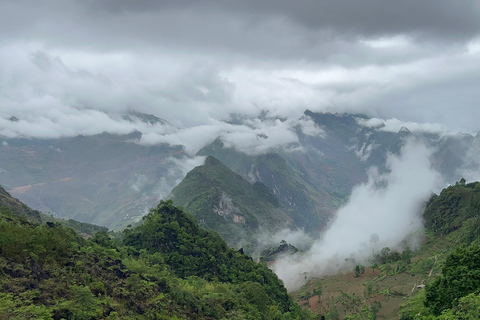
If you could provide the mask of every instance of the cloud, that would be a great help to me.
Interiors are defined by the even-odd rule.
[[[325,137],[325,131],[316,124],[311,118],[307,117],[302,117],[296,122],[300,128],[303,134],[309,136],[314,136]]]
[[[143,135],[139,142],[141,144],[152,144],[167,143],[171,145],[181,145],[185,147],[185,151],[190,154],[195,154],[202,148],[212,142],[219,137],[227,148],[233,147],[239,152],[251,155],[256,155],[268,152],[278,148],[282,148],[287,151],[292,144],[298,142],[298,136],[295,131],[297,127],[305,134],[319,136],[323,136],[323,131],[310,120],[303,118],[296,121],[285,119],[268,118],[261,120],[255,117],[255,119],[243,119],[240,124],[232,124],[220,121],[213,121],[209,124],[179,129],[174,132],[167,134],[152,132]]]
[[[409,122],[442,124],[449,130],[477,132],[480,68],[478,3],[470,0],[460,5],[445,1],[406,1],[394,3],[377,0],[340,2],[331,0],[319,2],[257,1],[202,2],[172,1],[74,1],[47,0],[47,5],[30,0],[0,2],[0,118],[7,119],[14,114],[23,121],[15,125],[3,121],[0,134],[8,136],[40,136],[51,137],[107,131],[118,133],[128,132],[133,127],[114,115],[132,109],[162,117],[181,129],[192,128],[191,135],[204,127],[206,141],[214,132],[225,132],[224,122],[234,113],[255,117],[267,110],[270,116],[299,120],[304,110],[365,113],[372,116]],[[236,131],[226,141],[246,140],[251,146],[258,136]],[[160,130],[145,130],[146,140],[154,141],[166,134]],[[186,136],[175,138],[172,131],[167,140],[184,141],[190,133],[183,131]],[[277,145],[273,137],[267,134],[272,145]],[[293,138],[282,130],[285,138],[289,141]]]
[[[364,119],[360,118],[356,120],[360,125],[371,128],[376,128],[380,131],[395,132],[399,132],[403,127],[408,129],[413,132],[421,132],[441,134],[447,133],[448,129],[444,125],[437,123],[426,123],[408,122],[403,122],[395,118],[392,118],[385,120],[377,118]]]
[[[285,257],[274,264],[273,268],[289,289],[297,289],[303,285],[304,272],[314,277],[335,273],[345,265],[345,258],[354,257],[358,263],[365,263],[372,254],[373,249],[377,251],[383,247],[397,248],[403,240],[421,230],[423,225],[421,215],[422,206],[434,190],[442,185],[439,173],[432,169],[430,159],[431,152],[421,142],[409,139],[402,149],[401,156],[389,155],[387,165],[391,171],[386,174],[379,174],[373,167],[369,172],[368,182],[355,187],[347,204],[338,211],[335,218],[326,232],[312,246],[310,250],[303,255]],[[377,234],[379,238],[378,243],[373,243],[369,240],[373,234]]]

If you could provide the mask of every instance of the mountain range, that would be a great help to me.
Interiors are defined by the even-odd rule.
[[[73,219],[105,226],[111,229],[119,229],[136,222],[163,198],[167,198],[174,188],[196,163],[192,160],[211,155],[244,180],[230,179],[228,170],[220,170],[215,179],[205,180],[205,186],[199,187],[198,193],[209,199],[211,208],[222,205],[216,197],[231,199],[234,207],[243,213],[229,222],[231,228],[237,229],[245,218],[246,233],[255,224],[268,225],[260,212],[244,206],[256,207],[252,203],[239,205],[231,191],[219,184],[222,179],[237,183],[243,192],[250,193],[246,181],[265,198],[259,209],[269,205],[268,215],[277,216],[270,225],[276,225],[272,230],[287,227],[299,228],[314,235],[325,228],[335,211],[346,202],[354,186],[367,180],[367,172],[373,165],[381,172],[388,171],[386,160],[389,154],[397,154],[409,136],[420,141],[433,150],[433,165],[443,176],[446,182],[453,182],[461,178],[462,173],[474,171],[478,165],[474,156],[480,148],[480,137],[466,134],[444,134],[409,130],[404,127],[394,133],[383,123],[362,115],[317,113],[307,110],[301,120],[313,122],[317,131],[316,135],[306,132],[299,123],[290,123],[297,140],[258,153],[248,153],[226,142],[221,135],[192,155],[187,153],[181,145],[160,144],[154,145],[141,144],[142,132],[136,131],[126,135],[106,134],[53,139],[2,138],[0,157],[0,183],[13,195],[36,209],[60,218]],[[141,121],[148,125],[171,126],[168,122],[155,116],[131,112],[123,117],[129,121]],[[189,210],[195,211],[192,199],[180,194],[180,185],[172,195],[176,202]],[[232,125],[248,123],[248,119],[239,117],[232,120]],[[205,225],[212,228],[214,223],[205,218]],[[186,180],[200,174],[194,171]],[[258,135],[260,143],[266,136]],[[284,119],[272,119],[278,121],[288,121]]]

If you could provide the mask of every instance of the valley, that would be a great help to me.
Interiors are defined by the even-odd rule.
[[[268,1],[49,0],[0,1],[0,320],[480,320],[480,18],[480,0],[462,1],[302,1],[280,0]]]

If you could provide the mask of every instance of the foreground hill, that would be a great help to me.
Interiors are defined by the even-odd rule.
[[[5,319],[266,319],[311,319],[311,314],[300,310],[287,293],[280,280],[266,266],[256,263],[242,253],[227,247],[224,241],[215,233],[200,229],[194,219],[173,206],[171,202],[162,202],[146,216],[142,225],[125,231],[125,241],[116,242],[105,232],[98,233],[89,240],[82,238],[72,229],[56,223],[42,224],[32,222],[20,217],[23,213],[0,207],[0,318]]]
[[[185,178],[172,192],[172,199],[174,204],[183,207],[185,211],[194,215],[201,227],[217,231],[228,244],[239,248],[248,244],[253,245],[256,232],[272,233],[286,227],[293,227],[293,222],[274,194],[261,182],[257,182],[253,185],[231,170],[212,156],[208,156],[204,164],[195,168],[187,174]]]

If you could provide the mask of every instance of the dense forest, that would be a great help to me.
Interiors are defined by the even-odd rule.
[[[125,230],[124,234],[115,238],[104,231],[97,232],[93,237],[86,239],[75,230],[58,222],[42,223],[30,220],[28,216],[4,206],[0,209],[0,314],[2,319],[312,319],[311,312],[302,311],[273,272],[264,265],[255,262],[241,251],[230,249],[216,233],[200,229],[193,218],[169,202],[161,203],[146,216],[142,225]]]

